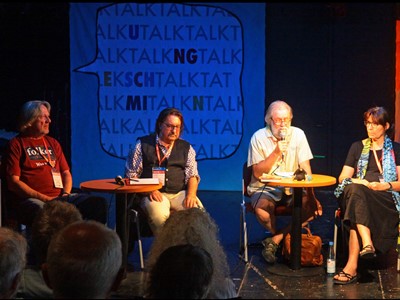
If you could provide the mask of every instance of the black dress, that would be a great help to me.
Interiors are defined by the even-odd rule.
[[[339,200],[340,207],[344,212],[343,220],[345,228],[349,230],[351,224],[361,224],[369,228],[371,232],[371,237],[377,252],[385,253],[391,248],[396,247],[397,243],[398,231],[399,214],[396,208],[391,192],[385,191],[374,191],[361,184],[350,184],[345,187],[344,191]],[[360,141],[353,144],[350,149],[345,164],[357,170],[357,163],[364,145]],[[372,151],[371,149],[365,179],[371,182],[373,181],[378,182],[380,173]],[[400,164],[400,144],[394,142],[393,145],[395,153],[396,166]],[[382,158],[382,150],[377,150],[378,159]],[[360,239],[360,247],[362,246]]]

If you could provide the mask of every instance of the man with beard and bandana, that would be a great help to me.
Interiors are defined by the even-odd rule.
[[[197,195],[197,191],[200,178],[197,167],[196,155],[195,151],[189,142],[180,138],[183,131],[184,122],[182,113],[175,108],[167,108],[161,111],[156,121],[155,129],[155,133],[138,138],[135,147],[130,151],[125,164],[125,178],[158,178],[163,185],[160,190],[156,190],[150,193],[141,194],[140,205],[147,212],[149,225],[154,235],[162,227],[169,216],[171,210],[174,211],[195,207],[204,208]]]

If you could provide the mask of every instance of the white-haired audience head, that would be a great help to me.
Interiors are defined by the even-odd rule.
[[[26,264],[26,257],[28,249],[27,242],[24,236],[17,232],[7,227],[0,227],[0,299],[7,299],[14,298],[19,286],[21,278],[21,274]]]

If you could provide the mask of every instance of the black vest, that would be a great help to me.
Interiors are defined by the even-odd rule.
[[[169,157],[163,160],[161,167],[166,168],[166,174],[165,185],[159,190],[162,192],[173,193],[177,193],[182,190],[186,190],[185,177],[185,168],[190,147],[190,144],[183,140],[179,139],[174,142],[173,148]],[[156,152],[156,134],[140,137],[142,150],[143,162],[143,171],[141,177],[144,178],[152,178],[152,167],[159,167],[159,164]],[[160,159],[163,159],[162,151],[160,149]]]

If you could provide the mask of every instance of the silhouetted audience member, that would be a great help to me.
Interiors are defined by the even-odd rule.
[[[152,270],[162,252],[172,246],[184,244],[191,244],[202,248],[210,254],[214,263],[214,267],[210,289],[206,298],[216,298],[220,299],[233,298],[237,298],[237,292],[234,284],[230,277],[230,272],[226,255],[218,237],[219,229],[217,225],[208,212],[198,208],[189,208],[191,209],[177,211],[170,215],[165,224],[156,236],[151,247],[147,258],[147,262],[146,266],[147,270]]]
[[[49,246],[51,239],[55,234],[68,225],[74,222],[81,221],[82,217],[78,209],[72,204],[58,200],[45,203],[42,210],[39,211],[34,220],[32,226],[31,241],[34,260],[34,264],[29,265],[24,269],[19,290],[17,296],[23,298],[52,298],[53,292],[47,285],[43,278],[41,266],[46,260],[48,246]]]
[[[170,247],[163,251],[149,273],[149,282],[147,291],[145,297],[155,299],[205,299],[209,291],[214,267],[212,258],[208,252],[202,248],[188,244],[183,244]]]
[[[20,282],[21,274],[26,264],[27,247],[27,242],[24,236],[17,232],[7,227],[0,227],[0,299],[10,299],[15,297]]]
[[[85,299],[108,298],[111,292],[117,290],[124,274],[122,266],[122,253],[121,242],[116,232],[102,224],[95,221],[78,221],[67,226],[54,236],[51,241],[48,249],[47,260],[42,266],[43,274],[47,284],[53,289],[54,298],[76,298]]]

